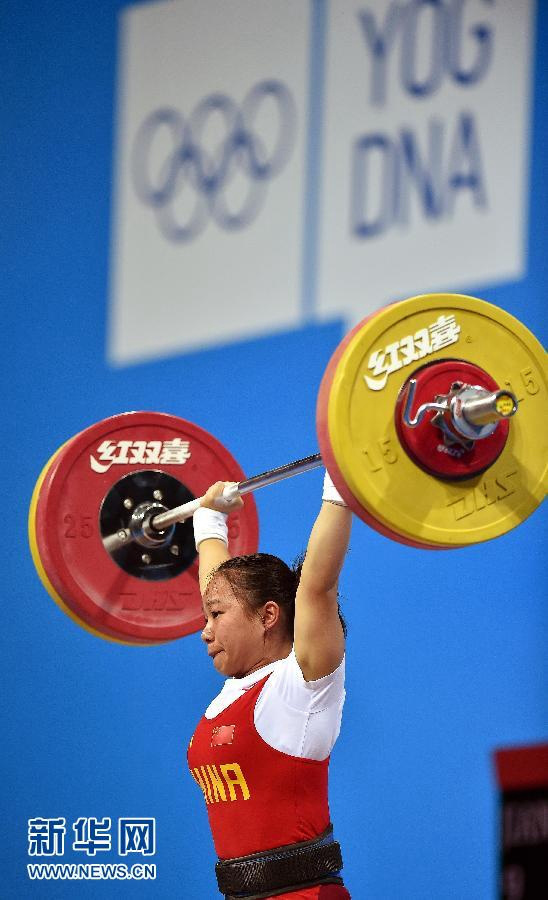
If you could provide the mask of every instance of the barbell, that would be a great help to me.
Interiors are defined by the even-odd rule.
[[[544,349],[530,331],[510,314],[481,300],[452,293],[416,297],[382,308],[358,324],[342,341],[330,360],[321,383],[317,403],[318,453],[247,479],[236,460],[216,438],[193,423],[165,413],[143,412],[123,413],[90,426],[66,442],[45,465],[34,488],[29,517],[29,535],[32,557],[43,584],[62,609],[84,628],[101,637],[130,644],[154,644],[182,637],[201,629],[203,622],[196,553],[190,519],[208,485],[218,480],[234,482],[241,495],[324,464],[347,505],[370,526],[393,540],[423,549],[448,549],[479,543],[506,533],[530,515],[543,499],[546,488],[546,402],[548,379]],[[253,495],[229,519],[229,549],[232,556],[255,552],[258,545],[258,519]]]

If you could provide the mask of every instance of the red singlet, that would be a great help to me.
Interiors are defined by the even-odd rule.
[[[191,740],[188,751],[188,762],[191,773],[204,793],[215,849],[220,860],[237,857],[311,839],[319,835],[328,827],[330,820],[327,794],[328,758],[321,761],[294,757],[273,748],[262,739],[255,728],[254,719],[255,704],[268,676],[250,688],[238,699],[212,720],[202,717]],[[313,900],[342,900],[350,896],[344,887],[336,885],[323,885],[279,895],[277,900]]]

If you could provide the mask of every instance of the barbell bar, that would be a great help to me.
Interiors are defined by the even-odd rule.
[[[545,416],[548,385],[545,353],[536,339],[516,318],[484,301],[450,293],[415,297],[379,310],[355,327],[334,352],[321,382],[317,403],[317,428],[320,453],[248,478],[218,440],[192,423],[161,413],[126,413],[95,424],[68,441],[46,466],[36,485],[29,518],[29,532],[34,561],[44,585],[60,606],[85,628],[110,640],[152,644],[186,635],[201,628],[202,618],[192,526],[185,519],[194,512],[209,484],[219,480],[234,482],[240,494],[251,494],[242,508],[228,518],[230,555],[254,552],[258,545],[258,524],[252,491],[324,464],[347,504],[368,524],[391,539],[426,550],[462,547],[499,536],[525,519],[541,501],[546,488],[546,435],[538,426]],[[520,407],[514,425],[508,422]]]

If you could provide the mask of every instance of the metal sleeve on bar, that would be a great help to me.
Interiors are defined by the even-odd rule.
[[[464,400],[462,406],[463,415],[468,422],[474,425],[483,425],[496,422],[502,419],[507,419],[514,415],[518,407],[517,399],[513,393],[504,389],[473,398]]]
[[[200,505],[200,497],[182,505],[158,514],[151,519],[150,526],[156,531],[162,531],[174,524],[182,522],[193,515]]]

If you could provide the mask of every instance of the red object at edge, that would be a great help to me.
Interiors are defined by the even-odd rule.
[[[548,786],[548,742],[534,745],[504,749],[494,750],[494,757],[497,776],[499,784],[503,791],[506,791]]]

